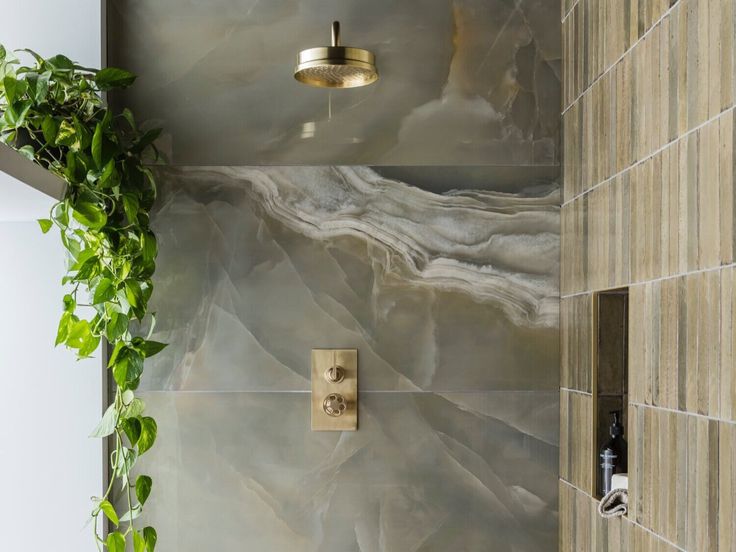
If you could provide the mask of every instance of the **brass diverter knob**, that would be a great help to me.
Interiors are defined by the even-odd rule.
[[[331,383],[339,383],[343,381],[345,377],[345,372],[344,368],[338,365],[333,365],[325,371],[324,376],[327,381]]]
[[[333,417],[339,417],[344,413],[347,407],[346,401],[342,395],[335,393],[326,396],[323,402],[323,409],[326,414]]]

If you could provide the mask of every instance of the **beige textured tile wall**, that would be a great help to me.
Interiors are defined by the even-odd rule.
[[[592,400],[591,394],[562,390],[560,405],[560,440],[565,446],[561,446],[560,463],[560,477],[578,488],[589,489],[592,485],[591,475],[592,471],[592,455],[588,453],[592,444],[592,433],[588,431],[580,431],[581,427],[591,427],[593,423]]]
[[[561,344],[561,388],[566,389],[576,390],[591,393],[591,372],[589,368],[591,361],[591,351],[589,346],[591,339],[591,328],[588,322],[592,308],[589,295],[577,295],[562,300],[560,308],[560,323],[565,329],[562,333],[563,338]]]
[[[562,0],[564,197],[562,212],[560,551],[677,550],[691,552],[736,551],[736,246],[734,166],[734,100],[736,96],[736,0]],[[592,493],[590,427],[592,423],[591,303],[594,292],[629,285],[629,409],[630,511],[624,520],[607,521],[598,517]]]
[[[560,508],[559,512],[561,529],[559,539],[559,550],[577,552],[675,552],[680,550],[676,545],[655,534],[642,526],[625,518],[606,520],[600,517],[597,512],[597,502],[586,493],[564,481],[560,481]]]

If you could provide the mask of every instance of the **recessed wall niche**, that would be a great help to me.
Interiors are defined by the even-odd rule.
[[[628,381],[628,287],[596,293],[593,297],[592,307],[593,343],[592,391],[593,399],[593,474],[591,480],[594,487],[592,495],[598,498],[602,497],[601,459],[599,455],[600,448],[610,438],[611,412],[621,411],[620,423],[627,429]],[[625,432],[624,439],[628,438]]]

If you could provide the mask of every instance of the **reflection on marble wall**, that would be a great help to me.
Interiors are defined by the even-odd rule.
[[[559,2],[546,0],[250,0],[217,0],[181,2],[176,0],[134,0],[108,3],[109,64],[127,67],[140,75],[137,85],[115,98],[147,119],[161,123],[168,133],[164,141],[174,163],[181,165],[311,164],[449,164],[558,165],[558,135],[560,104],[560,39]],[[302,86],[291,77],[298,50],[327,43],[330,23],[334,18],[342,21],[345,42],[375,51],[382,78],[374,85],[359,89],[330,91]]]
[[[170,168],[160,170],[161,200],[153,221],[161,244],[154,307],[160,314],[154,337],[172,344],[150,362],[140,392],[161,427],[155,452],[142,458],[142,468],[155,477],[155,496],[144,516],[157,526],[164,551],[230,550],[377,552],[485,551],[550,552],[556,549],[559,400],[557,305],[559,197],[555,182],[497,183],[494,170],[445,166],[431,175],[423,167],[248,167]],[[358,347],[361,385],[359,431],[340,433],[309,431],[309,360],[312,347]]]
[[[158,324],[159,338],[174,345],[150,361],[145,385],[153,389],[264,390],[309,390],[309,349],[316,347],[359,348],[362,389],[453,391],[515,389],[552,389],[557,385],[559,225],[559,198],[557,184],[542,183],[513,193],[463,188],[463,168],[456,168],[451,190],[439,194],[388,178],[368,167],[218,167],[169,169],[161,173],[163,199],[153,221],[161,243],[154,309],[161,311]]]

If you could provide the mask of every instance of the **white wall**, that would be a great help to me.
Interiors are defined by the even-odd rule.
[[[64,267],[64,254],[55,234],[42,235],[36,222],[0,222],[0,253],[3,267],[0,271],[1,312],[0,319],[0,380],[2,384],[0,404],[0,474],[3,480],[0,504],[0,526],[5,528],[0,549],[30,552],[52,550],[75,552],[95,550],[90,528],[83,528],[91,510],[90,496],[101,494],[103,471],[101,441],[87,437],[99,419],[102,407],[101,365],[99,358],[76,362],[71,351],[53,347],[61,304],[61,279]]]
[[[46,57],[61,53],[85,66],[99,66],[101,58],[101,0],[1,0],[2,14],[2,25],[0,25],[0,42],[8,49],[29,48]]]
[[[0,474],[3,480],[0,504],[0,526],[2,530],[1,550],[79,552],[96,550],[90,527],[84,527],[91,510],[90,496],[100,494],[103,480],[102,442],[87,437],[102,413],[102,366],[99,358],[77,362],[72,352],[53,347],[63,291],[60,284],[64,269],[64,254],[57,234],[42,235],[34,219],[47,216],[51,200],[3,173],[0,166],[0,375]],[[2,0],[3,20],[0,26],[0,42],[8,48],[28,47],[46,56],[62,53],[84,65],[101,66],[101,3],[97,0]]]

